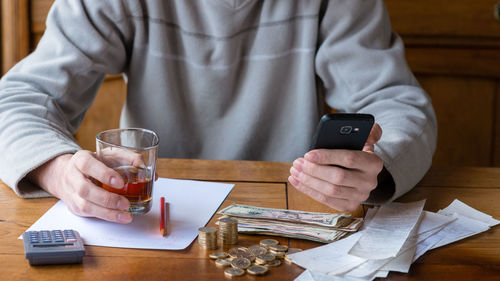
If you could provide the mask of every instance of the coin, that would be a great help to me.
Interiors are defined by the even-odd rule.
[[[200,227],[198,230],[198,243],[201,248],[208,249],[216,249],[217,247],[217,231],[215,228],[211,227]]]
[[[241,257],[242,257],[243,254],[248,253],[249,253],[249,249],[245,247],[236,247],[229,249],[229,251],[228,252],[230,256],[234,258]]]
[[[285,257],[285,252],[275,251],[272,250],[268,252],[273,255],[277,258],[282,259]]]
[[[244,275],[245,273],[246,272],[242,269],[238,268],[229,268],[225,270],[224,273],[227,277],[240,276]]]
[[[260,245],[261,245],[268,248],[269,246],[274,245],[278,245],[279,243],[280,242],[274,239],[265,239],[260,241]]]
[[[256,256],[267,253],[268,251],[266,247],[259,245],[253,245],[248,248],[251,254],[254,254],[252,255]]]
[[[232,265],[231,264],[231,260],[226,258],[220,258],[222,259],[217,259],[215,262],[217,266],[221,266],[223,267]]]
[[[251,261],[245,258],[236,258],[231,262],[231,266],[234,268],[246,269],[251,266]]]
[[[271,261],[266,264],[266,266],[276,267],[280,265],[281,265],[281,261],[277,259],[274,259],[276,260]]]
[[[256,263],[261,265],[269,262],[275,260],[275,256],[271,254],[267,253],[268,254],[263,254],[256,257]]]
[[[267,253],[268,251],[267,247],[260,245],[256,244],[249,247],[248,248],[249,252],[257,256],[258,255]]]
[[[243,258],[245,258],[251,261],[251,262],[255,261],[256,256],[250,253],[245,253],[240,256]]]
[[[228,254],[224,252],[216,252],[209,254],[209,257],[212,259],[223,259],[228,257]]]
[[[225,217],[220,217],[219,220],[219,222],[226,223],[230,223],[237,222],[237,220],[233,218],[228,216],[223,216]]]
[[[271,250],[279,252],[284,252],[288,250],[288,246],[284,245],[270,245],[269,248]]]
[[[213,227],[201,227],[197,230],[200,232],[207,233],[212,233],[216,232],[216,229]]]
[[[248,273],[254,275],[262,275],[266,273],[267,273],[268,269],[267,267],[258,265],[252,265],[254,266],[250,266],[247,270]]]

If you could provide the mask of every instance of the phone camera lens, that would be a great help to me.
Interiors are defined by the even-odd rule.
[[[353,128],[350,126],[342,126],[340,129],[340,134],[346,135],[351,133]]]

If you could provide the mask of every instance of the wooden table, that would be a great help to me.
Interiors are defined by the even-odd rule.
[[[216,266],[206,255],[210,252],[199,248],[196,241],[186,249],[181,251],[142,250],[86,246],[87,252],[82,265],[30,266],[24,256],[22,241],[17,238],[56,202],[56,198],[28,199],[20,199],[7,186],[0,184],[0,280],[204,280],[225,280],[223,269]],[[287,181],[290,163],[281,163],[232,161],[160,159],[158,171],[161,177],[229,182],[236,186],[220,208],[223,208],[233,203],[241,203],[269,207],[319,211],[333,211],[301,195]],[[500,280],[500,229],[497,227],[487,232],[429,252],[414,263],[409,274],[390,273],[388,280]],[[426,210],[435,211],[446,206],[456,198],[495,217],[500,219],[500,168],[461,168],[433,167],[417,187],[398,201],[407,202],[427,198]],[[258,277],[247,275],[236,280],[292,280],[303,271],[299,266],[286,264],[272,269],[266,276]],[[295,247],[308,248],[321,245],[317,243],[283,238],[279,242]],[[239,245],[248,246],[256,243],[265,236],[240,235]],[[208,224],[214,226],[219,215],[215,215]],[[361,216],[365,213],[361,207],[354,215]]]

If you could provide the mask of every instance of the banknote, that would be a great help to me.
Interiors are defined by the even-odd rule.
[[[327,213],[311,212],[283,209],[275,209],[237,204],[233,204],[218,212],[223,217],[230,217],[238,219],[238,232],[248,234],[272,235],[299,239],[303,239],[325,243],[329,243],[341,239],[358,230],[363,222],[363,218],[354,218],[347,214],[339,213]]]
[[[233,204],[218,212],[220,214],[234,217],[243,218],[263,219],[277,221],[292,222],[330,227],[353,231],[357,231],[362,223],[362,218],[354,218],[349,215],[342,213],[327,213],[311,212],[283,209],[275,209],[237,204]]]
[[[238,226],[238,232],[245,234],[251,234],[268,235],[284,237],[307,240],[324,243],[330,243],[336,241],[345,237],[351,234],[351,232],[339,231],[332,233],[314,233],[306,231],[302,232],[290,232],[282,230],[272,229],[264,229],[241,226]]]
[[[304,229],[313,230],[319,232],[339,231],[354,232],[357,230],[357,226],[352,228],[344,227],[329,227],[317,225],[294,222],[279,221],[275,221],[264,219],[241,218],[237,218],[239,224],[243,224],[262,227],[276,227],[301,230]]]

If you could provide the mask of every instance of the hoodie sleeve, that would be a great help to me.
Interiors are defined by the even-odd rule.
[[[89,107],[92,103],[99,87],[107,73],[122,73],[126,67],[126,34],[120,24],[125,12],[119,1],[112,0],[106,1],[88,1],[57,0],[50,10],[46,24],[47,28],[36,50],[10,70],[0,81],[0,152],[0,178],[21,197],[32,197],[49,196],[46,192],[30,183],[25,177],[28,173],[56,156],[66,153],[73,153],[80,149],[73,137]]]
[[[437,122],[430,98],[419,85],[406,63],[403,43],[399,36],[392,31],[387,11],[382,0],[331,0],[324,6],[319,33],[320,40],[315,63],[316,72],[325,92],[325,100],[331,107],[343,112],[368,113],[374,115],[376,121],[382,127],[383,133],[381,140],[375,145],[375,153],[383,159],[385,169],[390,175],[395,186],[391,189],[382,183],[373,191],[366,203],[382,203],[392,201],[412,189],[430,168],[436,145],[437,131]]]

